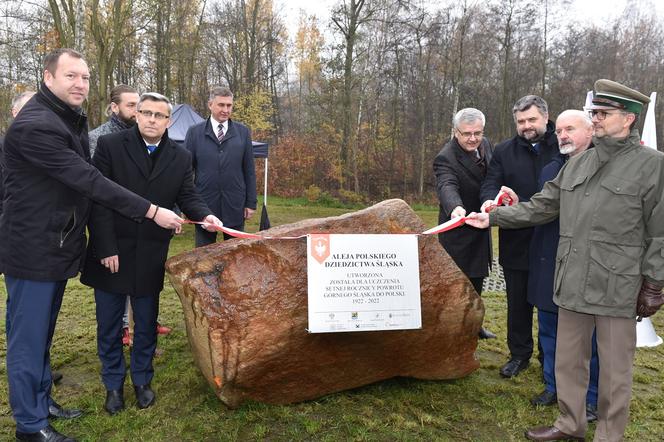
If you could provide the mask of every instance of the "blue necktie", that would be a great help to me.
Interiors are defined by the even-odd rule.
[[[155,145],[148,145],[146,146],[147,148],[148,154],[151,155],[157,148],[157,146]]]

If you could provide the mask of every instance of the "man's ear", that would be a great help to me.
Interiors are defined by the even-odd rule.
[[[636,120],[636,115],[632,113],[628,113],[626,114],[627,118],[627,122],[625,126],[626,127],[630,127],[632,123]]]
[[[48,69],[45,69],[43,75],[44,82],[49,88],[52,84],[53,80],[53,76]]]

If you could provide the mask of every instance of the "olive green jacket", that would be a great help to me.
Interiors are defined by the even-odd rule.
[[[593,139],[595,147],[569,160],[554,180],[546,183],[542,191],[532,197],[530,201],[509,207],[500,207],[490,212],[490,223],[505,228],[518,228],[541,224],[560,218],[560,238],[557,252],[554,285],[554,302],[560,307],[577,312],[606,316],[635,317],[637,297],[643,278],[659,284],[664,283],[664,154],[640,145],[639,131],[633,130],[627,138],[621,139],[607,137]]]

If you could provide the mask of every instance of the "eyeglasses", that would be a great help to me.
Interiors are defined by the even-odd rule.
[[[457,134],[458,134],[465,139],[470,139],[471,137],[480,138],[483,136],[483,131],[471,132],[459,132],[457,129]]]
[[[625,113],[621,111],[613,112],[608,112],[601,110],[591,110],[590,112],[591,118],[595,118],[599,121],[601,121],[605,120],[608,116],[618,114],[623,114]]]
[[[138,112],[142,115],[147,118],[151,118],[153,117],[157,120],[163,120],[169,118],[169,115],[166,115],[159,112],[154,112],[147,110],[138,110]]]

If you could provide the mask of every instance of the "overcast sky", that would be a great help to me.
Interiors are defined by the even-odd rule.
[[[600,25],[604,22],[621,14],[628,3],[636,3],[642,5],[653,5],[658,15],[663,16],[664,12],[664,1],[660,0],[572,0],[572,9],[564,14],[567,18],[593,22],[595,24]],[[301,9],[309,15],[315,14],[319,19],[322,29],[325,33],[329,17],[329,13],[333,6],[341,2],[339,0],[275,0],[275,3],[288,24],[291,37],[296,31]],[[422,3],[436,5],[438,1],[428,0],[423,0]]]

